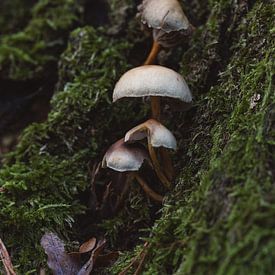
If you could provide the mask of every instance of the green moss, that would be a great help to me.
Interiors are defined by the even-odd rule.
[[[0,31],[1,35],[21,30],[25,25],[28,21],[30,15],[30,11],[35,2],[34,0],[18,0],[12,1],[6,0],[2,0],[0,3],[0,23],[1,29]]]
[[[183,159],[185,163],[175,191],[171,196],[169,206],[165,206],[163,215],[153,228],[154,236],[151,240],[153,246],[150,251],[145,274],[246,274],[272,274],[274,258],[274,194],[274,158],[272,154],[274,150],[274,107],[275,99],[273,91],[274,45],[272,45],[272,32],[274,17],[274,4],[264,4],[259,1],[234,30],[232,27],[230,38],[232,45],[229,51],[229,63],[220,73],[215,85],[207,92],[200,87],[207,87],[209,81],[213,83],[208,77],[209,67],[199,67],[199,82],[195,81],[198,70],[195,63],[185,63],[194,51],[206,54],[206,61],[219,61],[220,45],[203,45],[203,50],[196,46],[184,55],[182,68],[190,80],[195,79],[192,85],[196,93],[196,108],[192,115],[188,138],[183,140],[187,154]],[[203,30],[208,42],[217,29],[221,21],[213,20],[213,16],[220,19],[219,12],[228,7],[221,2],[219,8],[212,11],[212,15],[207,23],[207,31]],[[260,94],[260,99],[252,108],[251,101],[256,94]],[[200,63],[204,60],[195,53],[192,58]],[[202,30],[198,30],[198,37]]]
[[[180,171],[175,190],[167,196],[160,218],[151,226],[156,214],[134,183],[124,208],[117,216],[110,219],[91,221],[90,228],[78,228],[74,222],[82,213],[86,219],[90,219],[86,201],[81,196],[89,187],[90,182],[88,166],[97,163],[102,157],[107,147],[123,135],[127,129],[135,125],[146,117],[147,110],[140,101],[120,102],[112,105],[111,94],[115,82],[132,64],[139,65],[144,60],[146,43],[135,20],[127,20],[135,13],[134,4],[130,1],[115,1],[111,2],[110,20],[116,29],[108,32],[103,29],[96,30],[90,27],[78,28],[71,34],[66,51],[59,57],[60,50],[51,52],[51,41],[56,46],[57,34],[71,28],[79,9],[70,1],[58,1],[58,7],[53,10],[47,1],[40,1],[33,11],[33,19],[20,35],[2,37],[6,44],[1,48],[2,64],[8,65],[3,72],[4,76],[13,79],[30,79],[45,76],[49,62],[59,63],[59,78],[56,93],[52,101],[52,109],[46,122],[41,124],[34,124],[25,130],[15,151],[6,158],[6,164],[0,172],[0,186],[5,188],[5,193],[0,193],[0,234],[11,252],[18,271],[22,274],[35,269],[45,261],[45,256],[40,249],[39,240],[44,231],[51,230],[71,239],[82,239],[97,234],[106,236],[111,249],[124,250],[118,262],[107,270],[107,274],[118,274],[141,249],[139,237],[149,240],[151,244],[145,265],[144,274],[225,274],[271,274],[274,260],[274,177],[275,99],[272,91],[274,48],[272,41],[274,34],[274,7],[268,0],[264,3],[257,1],[249,6],[242,1],[185,1],[186,10],[194,17],[192,10],[198,9],[197,29],[186,50],[186,43],[176,50],[173,66],[178,64],[177,56],[181,56],[180,69],[192,89],[195,99],[194,107],[188,113],[180,114],[165,111],[166,122],[176,135],[180,148],[175,158],[176,168]],[[25,40],[27,31],[34,22],[38,29],[33,40]],[[66,20],[58,21],[50,25],[46,19],[52,14],[59,18],[65,16]],[[253,107],[250,102],[256,94],[260,98]],[[129,10],[120,17],[115,11]],[[131,246],[123,245],[126,235]],[[66,44],[66,38],[62,38],[62,46]],[[208,10],[211,14],[204,23]],[[4,54],[8,44],[9,55]],[[47,34],[45,39],[41,33]],[[36,45],[34,49],[28,45]],[[129,251],[128,247],[136,247]]]
[[[1,223],[0,227],[1,235],[12,252],[14,261],[19,271],[21,272],[35,268],[44,260],[44,255],[39,247],[39,240],[44,230],[53,230],[63,235],[69,234],[71,226],[76,216],[83,212],[84,202],[79,202],[79,194],[89,186],[88,171],[88,162],[100,160],[107,146],[122,136],[126,129],[134,124],[145,115],[145,110],[136,103],[119,103],[113,106],[111,102],[112,89],[115,81],[128,67],[127,62],[127,57],[131,44],[122,40],[114,40],[105,35],[103,31],[96,31],[90,27],[74,30],[70,39],[71,43],[63,55],[60,67],[60,76],[68,79],[64,89],[55,95],[52,101],[52,109],[46,122],[41,124],[34,124],[25,130],[15,152],[12,153],[6,161],[7,165],[0,172],[0,186],[4,187],[6,192],[0,194],[1,216]],[[80,66],[66,76],[66,67],[78,64]],[[131,110],[138,110],[134,114]]]
[[[55,69],[58,55],[64,48],[66,44],[68,34],[79,19],[80,8],[73,0],[56,0],[52,1],[46,0],[41,0],[32,8],[32,18],[24,29],[18,33],[3,35],[0,41],[0,72],[1,78],[7,78],[13,80],[22,80],[47,78]]]

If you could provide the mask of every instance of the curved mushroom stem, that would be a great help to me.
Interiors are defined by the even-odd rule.
[[[165,148],[160,148],[160,156],[162,161],[162,165],[164,168],[164,172],[169,181],[172,181],[174,179],[175,173],[171,157],[170,152]]]
[[[162,169],[158,160],[156,152],[152,145],[151,145],[149,141],[148,142],[148,146],[149,154],[151,158],[154,169],[158,177],[163,184],[166,188],[171,189],[171,184],[165,175],[162,171]]]
[[[134,176],[146,194],[155,201],[159,203],[162,203],[163,201],[163,196],[160,195],[151,189],[146,182],[138,173],[134,173]]]
[[[144,61],[144,65],[150,65],[154,63],[157,56],[159,52],[161,47],[158,43],[154,41],[150,52],[145,62]]]
[[[119,210],[121,208],[122,204],[125,199],[130,187],[130,184],[133,179],[133,175],[126,175],[126,180],[124,179],[121,180],[121,177],[123,177],[124,173],[120,173],[118,177],[119,177],[118,182],[119,184],[123,184],[123,188],[118,196],[118,199],[115,204],[114,209],[115,212]]]
[[[160,155],[162,163],[162,167],[163,167],[165,175],[164,176],[166,179],[166,181],[168,177],[168,182],[171,181],[174,177],[174,170],[171,157],[169,152],[164,148],[160,148]],[[151,100],[152,118],[153,118],[159,121],[161,120],[160,118],[161,114],[160,101],[160,97],[155,96],[151,96]],[[161,171],[161,167],[159,164],[159,169],[156,171],[161,181],[164,183],[160,176],[158,172],[158,170],[162,173]],[[153,162],[156,167],[156,162],[155,164],[153,160]],[[151,152],[149,150],[150,154],[151,156]],[[158,163],[157,159],[156,157],[156,160]],[[170,183],[169,184],[171,187]],[[166,174],[166,178],[165,176]]]

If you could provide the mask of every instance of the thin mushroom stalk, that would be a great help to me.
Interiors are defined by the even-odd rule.
[[[148,196],[155,201],[159,203],[162,203],[163,201],[163,196],[160,195],[151,189],[147,183],[138,173],[134,173],[134,177],[137,181],[141,187]]]
[[[168,181],[172,181],[175,177],[175,170],[173,164],[173,163],[170,152],[165,148],[160,148],[160,156],[162,163],[163,168],[164,166],[164,173],[168,180]]]
[[[161,102],[160,97],[155,96],[151,96],[150,98],[151,102],[152,118],[157,120],[160,121],[161,119]]]
[[[171,189],[171,183],[166,176],[162,171],[162,169],[160,163],[159,163],[157,155],[155,150],[152,145],[148,142],[148,146],[149,154],[151,158],[154,169],[158,177],[163,184],[166,188]]]
[[[136,180],[145,193],[149,197],[153,200],[158,203],[162,203],[163,201],[163,196],[162,196],[154,191],[155,190],[151,189],[145,179],[137,172],[129,172],[127,176],[126,185],[128,186],[125,186],[123,196],[124,198],[125,193],[129,188],[131,183],[135,180]],[[122,201],[121,199],[120,202]]]
[[[153,147],[148,144],[149,153],[151,158],[157,174],[162,183],[169,189],[171,188],[171,184],[169,181],[173,180],[174,176],[174,170],[172,162],[171,156],[168,151],[162,148],[161,149],[161,159],[163,163],[164,170],[165,176],[162,172],[162,169],[157,158],[156,153],[153,148]],[[156,96],[151,96],[150,98],[151,102],[152,118],[161,121],[161,102],[160,97]],[[144,64],[145,65],[150,65],[154,64],[155,60],[156,59],[161,47],[159,43],[155,41],[154,40],[152,48]]]
[[[149,65],[154,64],[158,54],[161,48],[160,44],[158,42],[154,41],[150,52],[145,62],[144,61],[144,65]]]
[[[162,169],[160,165],[157,164],[159,164],[158,160],[152,158],[152,161],[157,170],[156,170],[160,178],[163,183],[173,180],[175,174],[171,156],[169,152],[164,148],[160,148],[160,156],[163,168],[165,175],[161,172]],[[160,97],[151,97],[152,118],[157,120],[161,122],[161,101]],[[150,156],[153,157],[152,152],[148,151],[150,152]],[[165,185],[168,187],[166,183]]]

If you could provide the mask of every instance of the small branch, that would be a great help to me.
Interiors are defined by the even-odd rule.
[[[139,264],[134,274],[134,275],[138,275],[141,274],[145,261],[146,257],[148,253],[148,250],[149,244],[150,243],[146,242],[143,249],[142,254],[142,256]]]
[[[149,247],[149,243],[147,242],[146,242],[141,252],[137,256],[133,258],[129,265],[122,271],[117,275],[126,275],[131,268],[137,265],[137,264],[140,260],[140,262],[138,266],[137,269],[134,274],[135,275],[136,275],[140,274],[145,258],[147,254],[147,248]],[[138,259],[142,258],[141,259],[141,260]]]
[[[5,246],[2,240],[0,238],[0,256],[1,260],[3,263],[7,275],[16,275],[12,264],[11,259]]]

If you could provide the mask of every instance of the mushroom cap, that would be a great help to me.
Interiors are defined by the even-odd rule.
[[[167,128],[157,121],[153,119],[150,119],[145,122],[135,127],[126,133],[124,140],[126,142],[131,142],[144,139],[144,138],[148,138],[148,140],[153,147],[163,147],[171,149],[176,150],[177,146],[177,144],[176,140],[174,136]]]
[[[143,0],[140,10],[141,14],[141,20],[143,24],[147,24],[150,27],[154,29],[160,29],[168,33],[173,31],[177,31],[186,30],[189,28],[190,24],[188,20],[183,11],[181,6],[177,0]]]
[[[122,76],[116,84],[113,95],[113,100],[114,102],[119,99],[125,97],[136,97],[153,96],[157,96],[175,98],[188,103],[191,103],[192,99],[192,96],[188,86],[182,76],[176,72],[171,69],[162,66],[156,65],[142,65],[144,66],[137,67],[126,72]]]
[[[150,162],[148,154],[144,147],[139,144],[125,144],[124,139],[120,139],[120,140],[113,144],[108,150],[105,154],[102,161],[102,167],[104,168],[108,167],[114,170],[119,172],[134,171],[138,171],[141,167],[144,161],[147,160]]]

